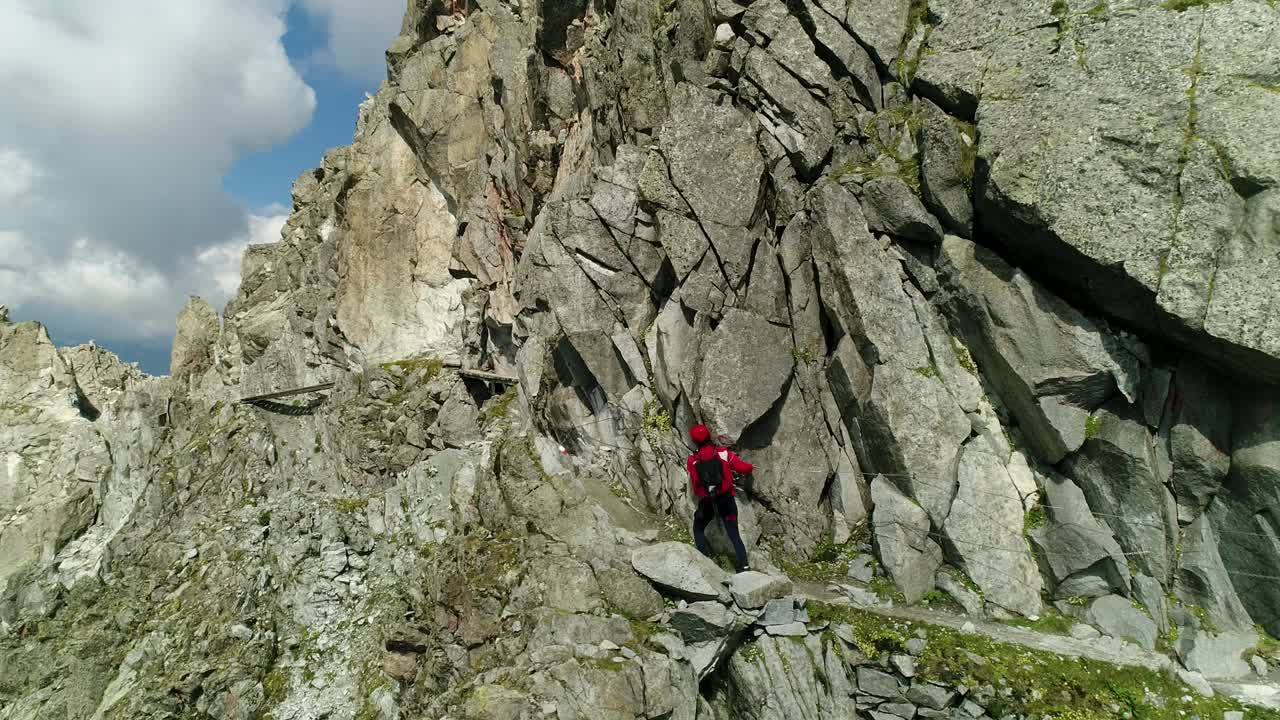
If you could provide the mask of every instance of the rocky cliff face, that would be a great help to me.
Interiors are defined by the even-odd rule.
[[[776,718],[1219,716],[1237,701],[1280,704],[1264,681],[1280,630],[1280,278],[1279,9],[1261,0],[1025,4],[963,0],[646,0],[413,0],[388,58],[388,82],[360,109],[356,140],[294,183],[294,211],[280,243],[248,250],[240,292],[221,315],[196,299],[180,315],[171,377],[151,379],[94,346],[58,350],[38,324],[0,325],[0,718]],[[684,430],[702,420],[759,468],[739,497],[743,530],[759,574],[732,578],[681,542],[693,509],[683,472]],[[266,410],[236,404],[242,397],[330,382],[335,388]],[[510,392],[453,372],[456,365],[518,377]]]

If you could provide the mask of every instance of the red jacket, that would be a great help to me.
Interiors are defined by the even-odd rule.
[[[753,472],[753,465],[743,460],[730,450],[710,444],[701,447],[687,458],[687,469],[695,496],[700,499],[708,496],[704,489],[699,484],[695,468],[695,464],[701,461],[711,459],[717,455],[724,461],[724,478],[719,490],[720,494],[737,495],[734,486],[732,472],[747,474]]]

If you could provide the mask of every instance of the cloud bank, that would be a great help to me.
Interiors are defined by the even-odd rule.
[[[290,0],[112,0],[9,0],[0,4],[0,93],[7,109],[0,116],[0,300],[20,315],[45,320],[60,337],[95,337],[108,343],[168,342],[174,317],[188,294],[202,294],[220,307],[238,287],[240,255],[246,243],[276,241],[287,214],[285,207],[246,209],[222,188],[222,179],[239,158],[286,141],[311,122],[317,96],[287,55],[283,42]],[[303,9],[327,20],[330,54],[338,70],[354,77],[381,74],[383,49],[398,29],[403,0],[354,3],[301,0]],[[378,23],[393,25],[375,33]]]

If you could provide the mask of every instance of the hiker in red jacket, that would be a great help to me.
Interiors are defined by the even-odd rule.
[[[743,460],[731,451],[713,443],[709,429],[704,425],[699,424],[690,429],[690,437],[699,448],[687,459],[687,467],[694,494],[698,499],[698,507],[694,516],[693,533],[695,545],[702,554],[711,557],[711,551],[705,536],[705,529],[716,514],[721,518],[726,534],[734,547],[737,572],[747,572],[749,568],[746,550],[738,530],[733,472],[746,475],[752,472],[753,465]]]

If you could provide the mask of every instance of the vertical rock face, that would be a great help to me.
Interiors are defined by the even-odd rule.
[[[193,376],[199,376],[211,367],[213,359],[213,347],[218,338],[221,323],[217,313],[208,303],[198,298],[191,298],[178,316],[170,363],[170,374],[177,379],[187,379]]]
[[[1150,647],[1156,632],[1195,639],[1195,664],[1256,625],[1280,634],[1280,429],[1275,134],[1280,14],[1261,2],[1042,5],[974,0],[412,1],[378,94],[360,107],[354,144],[331,152],[293,184],[293,212],[278,243],[248,249],[240,291],[222,313],[194,299],[179,316],[170,378],[150,378],[92,345],[58,351],[38,324],[11,324],[0,305],[0,718],[903,717],[954,708],[976,717],[997,707],[981,686],[962,698],[942,683],[989,666],[947,667],[945,677],[922,677],[963,655],[869,628],[847,616],[848,608],[813,607],[804,595],[840,592],[861,603],[960,597],[971,612],[1039,617],[1057,608]],[[755,569],[791,574],[794,595],[781,601],[787,620],[757,636],[716,565],[680,541],[695,509],[684,467],[687,428],[700,421],[757,468],[736,495],[739,523]],[[1000,713],[1048,716],[1062,709],[1036,704],[1048,695],[1010,687]],[[246,397],[333,382],[333,390],[284,398],[262,409],[239,404]],[[457,366],[517,380],[500,388]],[[1093,696],[1100,708],[1150,694]],[[723,531],[713,523],[711,547],[724,550]]]

